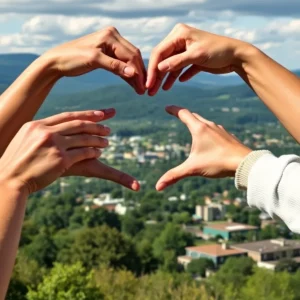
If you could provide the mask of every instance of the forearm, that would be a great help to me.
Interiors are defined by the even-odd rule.
[[[0,204],[0,270],[0,300],[4,299],[6,294],[12,272],[20,238],[21,233],[22,223],[24,218],[27,195],[17,187],[1,182],[0,185],[0,191],[1,195]]]
[[[34,116],[58,79],[57,73],[53,69],[53,62],[42,57],[40,57],[27,68],[19,77],[0,97],[0,134],[1,138],[0,145],[0,154],[1,156],[11,140],[23,124],[33,119]]]
[[[273,60],[255,47],[243,43],[238,49],[236,55],[240,62],[240,67],[237,72],[256,93],[258,96],[264,103],[275,115],[283,125],[298,142],[300,142],[299,118],[300,114],[300,81],[298,77]]]

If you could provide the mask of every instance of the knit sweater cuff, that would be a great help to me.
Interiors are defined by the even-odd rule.
[[[257,150],[259,151],[254,151],[249,154],[245,158],[240,164],[236,172],[235,179],[235,185],[237,189],[242,190],[247,190],[248,184],[248,179],[251,169],[258,159],[264,155],[268,154],[272,154],[270,151],[266,150]]]

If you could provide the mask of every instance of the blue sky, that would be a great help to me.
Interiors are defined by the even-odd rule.
[[[241,39],[257,45],[272,57],[291,69],[300,68],[300,0],[279,1],[275,0],[187,0],[88,0],[0,0],[0,53],[23,52],[43,53],[50,47],[111,25],[115,26],[126,38],[140,48],[144,56],[148,57],[153,47],[170,32],[174,25],[180,22],[189,24],[208,31]]]

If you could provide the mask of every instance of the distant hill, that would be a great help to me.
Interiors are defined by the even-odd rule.
[[[102,87],[114,85],[124,84],[124,81],[115,75],[104,70],[97,70],[95,71],[80,77],[70,78],[65,78],[59,81],[52,93],[61,94],[65,94],[77,92],[94,90]],[[25,68],[35,60],[39,56],[32,54],[2,54],[0,57],[0,92],[6,88],[22,73]],[[217,86],[237,85],[242,83],[242,81],[239,77],[234,75],[226,76],[220,76],[203,73],[200,74],[187,83],[179,85],[188,86],[195,86],[203,88],[209,88]],[[145,65],[148,66],[148,60],[145,60]]]
[[[275,121],[274,117],[256,97],[251,89],[244,85],[233,87],[222,88],[207,90],[191,87],[176,87],[168,92],[160,92],[156,97],[139,96],[128,86],[115,86],[106,87],[93,91],[61,96],[51,95],[44,104],[39,112],[38,117],[44,117],[64,111],[69,111],[91,109],[97,109],[113,107],[117,109],[117,113],[116,121],[141,121],[162,122],[171,118],[164,111],[164,106],[172,104],[183,106],[201,114],[208,118],[229,126],[233,124],[240,125],[250,123],[262,123]],[[236,112],[232,113],[234,107]]]

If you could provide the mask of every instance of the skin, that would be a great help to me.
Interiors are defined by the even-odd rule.
[[[21,232],[25,211],[27,199],[30,194],[46,187],[75,165],[85,160],[98,159],[101,154],[100,149],[108,146],[108,141],[104,137],[110,133],[110,129],[96,122],[110,117],[105,115],[102,111],[87,111],[70,114],[65,113],[37,121],[29,122],[22,126],[7,148],[0,160],[0,193],[5,196],[5,201],[1,201],[0,218],[0,263],[1,267],[0,278],[0,299],[4,299],[7,290],[15,259]]]
[[[165,109],[169,114],[176,117],[188,127],[192,137],[192,145],[190,154],[187,160],[178,166],[164,174],[159,180],[156,186],[156,190],[160,191],[184,178],[191,176],[200,176],[210,178],[219,178],[233,176],[235,173],[240,163],[252,150],[245,146],[235,137],[226,131],[223,127],[205,119],[205,118],[184,108],[174,106],[170,106]]]
[[[107,70],[114,73],[122,78],[135,89],[138,94],[144,94],[145,90],[146,70],[139,50],[123,38],[113,26],[102,30],[67,43],[57,47],[49,51],[40,57],[25,70],[20,76],[0,97],[0,132],[1,136],[0,147],[0,154],[2,155],[12,139],[21,127],[27,122],[31,121],[45,99],[53,87],[60,78],[67,76],[78,76],[100,68]],[[62,176],[78,175],[76,176],[95,177],[113,181],[135,191],[139,190],[139,184],[135,179],[128,175],[103,164],[97,160],[93,159],[78,163]],[[110,110],[110,116],[114,115],[116,111]]]
[[[241,76],[244,80],[257,94],[264,103],[276,116],[283,125],[296,140],[300,143],[300,132],[298,123],[300,112],[300,82],[299,78],[266,55],[254,46],[244,42],[230,38],[209,33],[183,24],[178,24],[171,32],[153,51],[150,58],[148,69],[148,75],[146,85],[149,95],[153,96],[157,93],[165,78],[167,78],[163,85],[163,90],[169,90],[177,79],[178,77],[181,82],[187,81],[200,72],[207,72],[215,74],[224,74],[234,72]],[[190,67],[182,73],[183,68]]]

